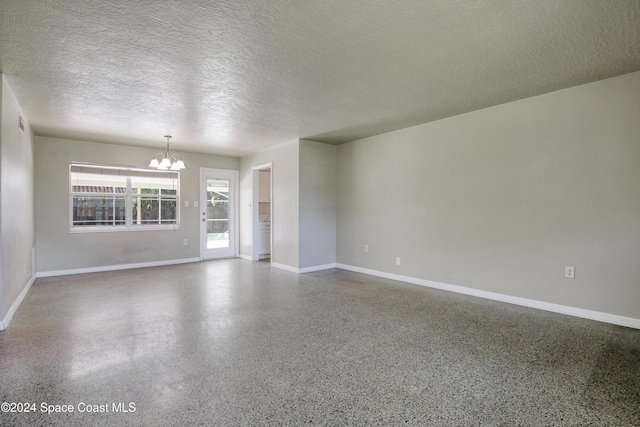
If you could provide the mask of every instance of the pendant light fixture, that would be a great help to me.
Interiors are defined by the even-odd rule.
[[[170,139],[173,137],[170,135],[163,136],[167,139],[167,146],[166,153],[157,153],[150,162],[149,167],[157,168],[159,170],[172,170],[177,171],[185,169],[185,165],[180,156],[175,153],[171,155],[169,149]]]

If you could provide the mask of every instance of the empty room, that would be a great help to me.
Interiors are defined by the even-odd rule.
[[[247,1],[1,0],[0,5],[0,425],[396,426],[640,426],[640,4],[637,0],[323,1]]]

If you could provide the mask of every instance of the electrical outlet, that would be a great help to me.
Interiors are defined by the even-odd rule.
[[[188,245],[188,239],[184,239],[183,241],[183,245],[186,245],[184,246]]]
[[[575,279],[575,268],[572,266],[565,266],[565,278]]]
[[[365,243],[364,248],[364,252],[368,252],[369,250],[368,244],[367,246]]]
[[[188,208],[190,204],[188,200],[187,199],[184,203],[184,205],[187,209]]]
[[[396,265],[401,265],[401,259],[400,257],[396,257]]]
[[[198,207],[199,205],[198,201],[194,201],[193,204],[194,207]]]

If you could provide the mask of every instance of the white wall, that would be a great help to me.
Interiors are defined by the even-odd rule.
[[[0,161],[0,226],[1,232],[0,257],[1,261],[0,284],[0,330],[7,326],[33,278],[32,263],[32,249],[35,245],[34,211],[33,158],[33,132],[13,93],[4,75],[2,75],[1,104]],[[18,127],[18,117],[20,113],[25,121],[25,132],[21,132]]]
[[[337,162],[336,155],[337,147],[308,140],[300,140],[299,155],[300,159],[299,194],[299,230],[300,234],[299,261],[300,268],[306,268],[336,264],[336,172]]]
[[[39,273],[130,264],[199,258],[199,231],[200,209],[193,207],[193,202],[199,199],[199,179],[200,167],[237,170],[240,159],[182,152],[175,146],[188,167],[181,172],[180,183],[181,208],[180,213],[180,228],[176,230],[165,230],[69,233],[69,195],[68,166],[71,161],[139,166],[146,166],[151,158],[158,150],[52,138],[36,137],[35,142],[36,245],[37,269]],[[184,207],[184,200],[190,200],[190,207]],[[188,239],[188,246],[183,246],[183,239]]]
[[[295,269],[299,268],[299,141],[294,140],[240,159],[240,254],[247,257],[251,257],[252,245],[252,211],[251,207],[253,190],[252,179],[252,167],[272,161],[272,229],[271,227],[273,245],[272,250],[272,262]]]
[[[478,111],[338,146],[337,263],[508,295],[640,319],[640,72]],[[576,267],[576,279],[563,278],[565,265]],[[401,256],[401,265],[394,264],[397,256]],[[365,244],[369,244],[369,253],[362,251]]]

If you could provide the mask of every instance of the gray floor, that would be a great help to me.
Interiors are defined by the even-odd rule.
[[[36,413],[0,413],[0,425],[304,425],[434,425],[439,426],[640,425],[640,331],[416,286],[339,270],[299,275],[238,259],[155,268],[37,280],[6,331],[0,334],[0,392],[3,402],[35,402]],[[43,405],[73,405],[74,413],[42,413]],[[106,413],[79,412],[88,404]],[[136,412],[114,412],[120,403]]]

